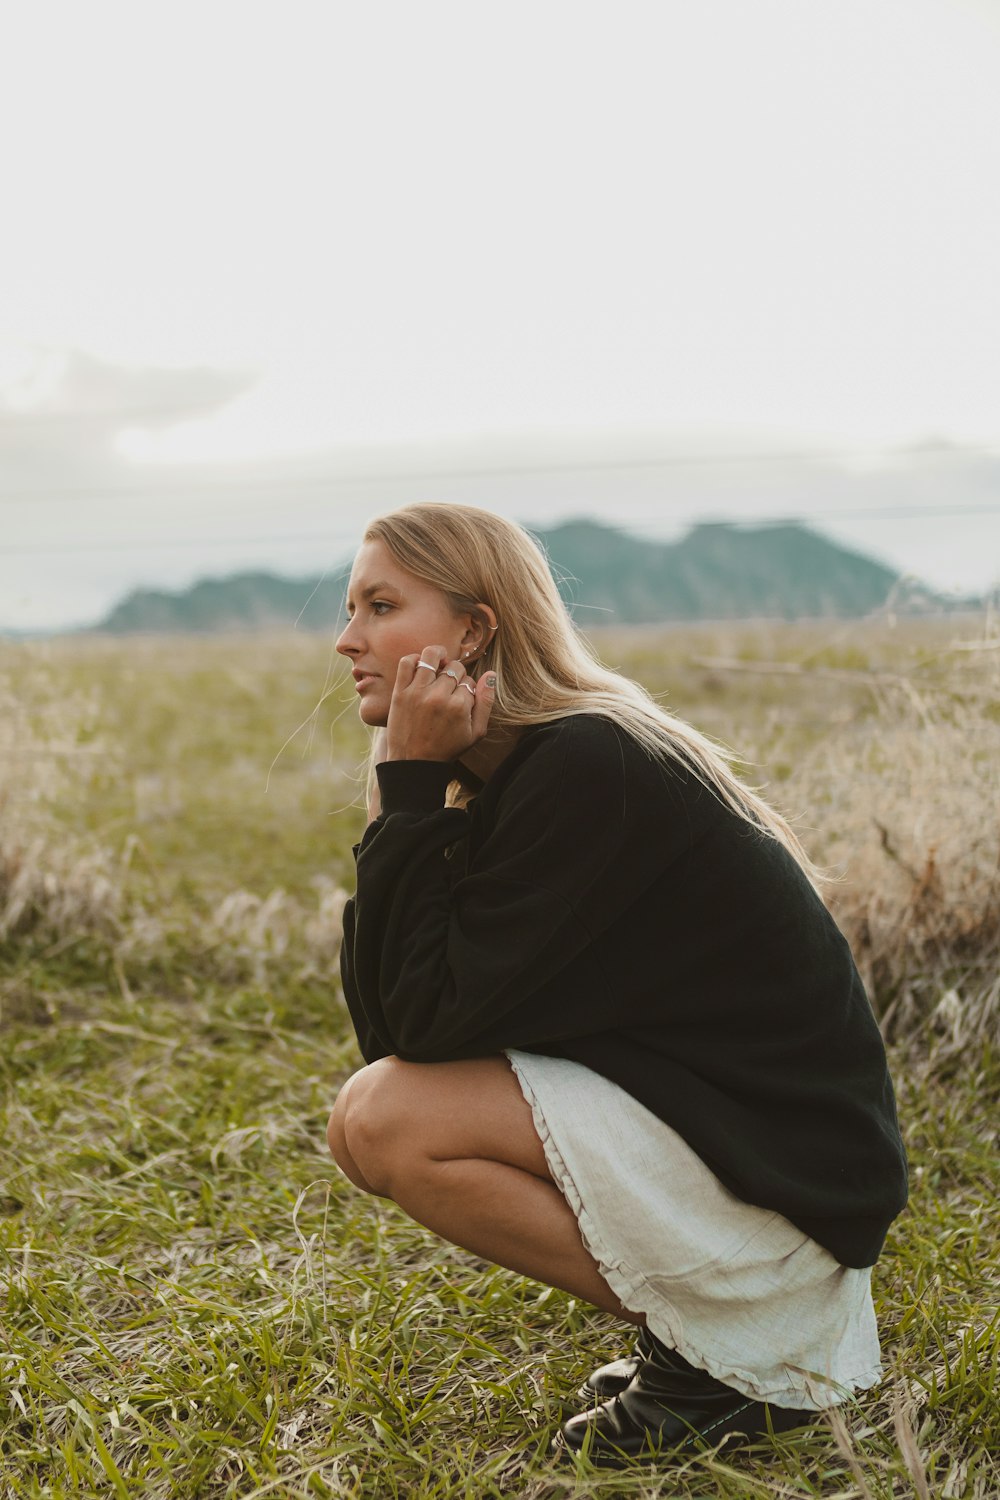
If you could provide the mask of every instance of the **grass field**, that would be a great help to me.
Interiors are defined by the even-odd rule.
[[[0,647],[0,1497],[520,1497],[633,1496],[989,1500],[1000,1495],[1000,1227],[996,1218],[1000,895],[1000,643],[989,619],[959,621],[621,631],[596,638],[602,657],[666,696],[668,707],[739,749],[749,774],[793,817],[814,857],[832,873],[828,898],[855,947],[890,1043],[913,1174],[912,1204],[894,1228],[875,1280],[888,1378],[879,1393],[818,1430],[751,1453],[697,1455],[674,1469],[607,1475],[552,1467],[546,1443],[586,1370],[624,1349],[623,1326],[575,1300],[451,1250],[393,1208],[354,1192],[325,1155],[324,1124],[339,1083],[360,1063],[336,981],[340,912],[352,879],[364,747],[350,682],[330,681],[330,643],[311,637],[61,641]]]

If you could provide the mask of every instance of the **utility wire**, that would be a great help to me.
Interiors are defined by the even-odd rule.
[[[272,546],[287,542],[325,541],[331,543],[339,540],[328,531],[262,535],[247,537],[232,535],[227,537],[191,538],[152,538],[102,543],[88,540],[50,544],[0,545],[0,555],[37,555],[92,552],[100,553],[200,549],[220,547],[234,549],[244,546]],[[349,545],[356,534],[352,533],[344,542]]]
[[[574,517],[548,523],[524,522],[529,531],[552,531],[571,520],[591,520],[611,531],[630,533],[637,541],[668,526],[715,524],[752,528],[792,525],[810,526],[816,520],[902,520],[929,517],[951,518],[961,515],[1000,514],[1000,503],[981,505],[937,505],[876,508],[828,509],[807,513],[746,516],[665,512],[659,516],[617,518],[611,523],[599,517]],[[192,535],[140,537],[101,542],[86,538],[53,541],[0,544],[0,555],[51,555],[73,553],[105,553],[191,550],[267,546],[321,541],[331,545],[352,545],[363,528],[363,522],[352,531],[326,529],[313,531],[198,537]]]
[[[88,486],[41,486],[0,492],[0,504],[33,501],[73,501],[87,496],[107,499],[229,491],[234,492],[281,489],[284,493],[311,489],[415,482],[579,474],[651,471],[692,466],[821,463],[876,457],[913,462],[925,457],[959,458],[1000,456],[1000,445],[956,445],[944,442],[899,449],[869,447],[673,454],[646,458],[598,459],[543,463],[490,464],[409,470],[285,476],[208,479],[181,475],[176,481]]]

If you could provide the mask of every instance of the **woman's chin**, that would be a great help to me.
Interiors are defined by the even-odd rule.
[[[361,720],[366,726],[376,728],[386,726],[388,715],[387,708],[370,699],[363,699],[359,704],[359,715]]]

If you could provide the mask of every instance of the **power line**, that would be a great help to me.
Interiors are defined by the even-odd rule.
[[[174,481],[108,486],[50,486],[0,492],[0,504],[33,501],[74,501],[82,498],[131,499],[149,496],[279,489],[283,492],[380,484],[556,475],[650,471],[695,466],[782,463],[828,463],[883,455],[915,462],[924,457],[988,457],[1000,455],[1000,445],[956,445],[944,442],[919,445],[908,450],[869,447],[672,454],[647,458],[582,460],[546,463],[491,464],[418,470],[386,471],[250,478],[200,479],[189,476]]]
[[[611,530],[650,534],[666,524],[693,526],[707,522],[745,528],[787,525],[808,526],[818,520],[904,520],[925,517],[951,518],[961,515],[1000,514],[999,502],[985,505],[937,505],[871,508],[833,509],[803,513],[768,515],[751,518],[744,516],[665,512],[658,516],[616,518],[611,524],[599,517],[586,517]],[[327,529],[317,531],[270,533],[246,536],[236,534],[200,538],[192,535],[169,537],[149,537],[102,542],[87,538],[49,542],[0,545],[0,556],[193,550],[269,546],[321,541],[333,545],[350,545],[363,527],[356,531],[349,533]],[[531,531],[550,531],[567,522],[558,520],[545,525],[524,523]]]
[[[337,540],[330,531],[260,535],[248,537],[237,536],[200,538],[153,538],[103,543],[86,540],[50,544],[0,545],[0,555],[36,555],[93,552],[100,553],[199,549],[221,547],[233,549],[243,546],[272,546],[287,542],[327,541],[331,543]]]

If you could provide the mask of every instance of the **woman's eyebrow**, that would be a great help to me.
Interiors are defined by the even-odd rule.
[[[366,600],[381,592],[394,589],[393,585],[386,581],[378,581],[366,586],[360,592],[360,596],[362,600]],[[352,602],[349,594],[347,601],[348,605]]]

